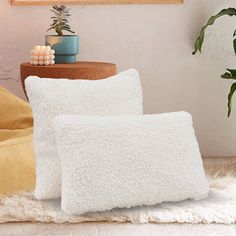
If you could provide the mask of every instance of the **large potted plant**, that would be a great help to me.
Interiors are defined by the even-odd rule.
[[[229,9],[224,9],[222,10],[217,14],[211,17],[210,18],[207,22],[202,28],[198,37],[195,43],[195,49],[193,53],[193,56],[197,51],[201,52],[202,47],[204,40],[206,28],[207,30],[208,26],[210,26],[214,24],[217,18],[227,15],[230,16],[236,16],[236,9],[234,8],[227,8]],[[236,82],[234,82],[231,86],[230,91],[228,95],[228,117],[229,117],[231,113],[232,97],[236,90]],[[221,74],[221,78],[225,79],[236,80],[236,70],[234,69],[227,69],[227,73],[226,71],[222,76]],[[236,55],[236,29],[233,34],[233,44],[235,53]]]
[[[46,35],[45,38],[46,45],[52,46],[50,47],[55,50],[55,62],[58,63],[75,63],[76,61],[76,55],[78,54],[79,50],[79,39],[77,35],[74,35],[75,32],[71,30],[71,28],[68,22],[70,16],[70,9],[63,5],[60,6],[54,5],[52,9],[50,10],[53,12],[53,16],[51,18],[53,21],[48,30],[48,31],[54,29],[57,34],[58,35]],[[63,31],[66,31],[73,34],[70,35],[64,35]]]

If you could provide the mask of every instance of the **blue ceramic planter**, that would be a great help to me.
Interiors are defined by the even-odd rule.
[[[57,64],[68,63],[75,63],[76,61],[76,56],[79,52],[79,37],[76,35],[68,35],[60,36],[49,35],[45,36],[45,42],[46,46],[51,46],[51,48],[55,50],[55,61]]]

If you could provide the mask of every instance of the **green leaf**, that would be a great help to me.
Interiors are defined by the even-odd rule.
[[[55,15],[59,16],[61,14],[56,11],[52,9],[51,10]]]
[[[207,25],[204,25],[200,32],[199,36],[195,42],[195,49],[193,53],[192,53],[193,55],[196,54],[197,51],[201,52],[202,47],[204,40],[205,35],[205,31],[207,28],[209,26],[214,24],[217,18],[218,18],[225,15],[232,16],[236,15],[236,9],[234,8],[227,8],[229,9],[224,9],[222,10],[217,14],[211,17],[210,18],[206,24]],[[236,54],[236,51],[235,52]]]
[[[70,29],[69,21],[70,15],[71,17],[70,10],[70,9],[63,5],[54,5],[51,11],[53,14],[52,18],[51,16],[52,22],[52,24],[51,24],[49,29],[48,30],[54,29],[59,36],[63,35],[63,32],[61,31],[65,30],[74,34],[75,32]]]
[[[76,33],[74,31],[67,29],[64,30],[67,31],[73,34]]]
[[[226,79],[231,79],[236,80],[236,70],[232,69],[227,69],[227,73],[226,71],[222,76],[221,74],[221,78]]]
[[[234,51],[236,55],[236,37],[233,41]]]
[[[232,99],[233,95],[236,90],[236,83],[235,83],[233,84],[232,85],[230,91],[228,95],[228,118],[230,116],[231,112]]]
[[[50,27],[47,31],[51,31],[49,30],[54,29],[54,27]]]

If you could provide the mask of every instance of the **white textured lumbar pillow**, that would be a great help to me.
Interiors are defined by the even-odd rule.
[[[138,72],[134,69],[130,69],[107,79],[94,81],[86,80],[51,79],[43,79],[33,76],[28,77],[25,84],[28,97],[33,111],[34,123],[34,140],[36,155],[36,185],[35,194],[36,198],[41,199],[53,198],[60,197],[61,193],[61,169],[56,148],[56,143],[52,123],[53,118],[61,114],[98,115],[96,116],[107,115],[142,114],[143,110],[142,103],[142,91]]]
[[[191,115],[185,112],[179,112],[167,114],[117,117],[102,117],[60,116],[54,119],[54,124],[58,150],[62,168],[62,209],[69,214],[81,214],[92,211],[101,211],[119,207],[131,207],[141,205],[151,205],[167,201],[179,201],[187,199],[193,199],[197,200],[205,198],[208,193],[208,186],[203,168],[198,145],[193,128]]]

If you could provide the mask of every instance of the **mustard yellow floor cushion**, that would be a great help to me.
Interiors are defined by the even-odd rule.
[[[13,94],[7,90],[0,86],[0,129],[10,129],[12,130],[17,129],[21,129],[31,127],[33,126],[32,112],[30,107],[29,104],[24,101]]]
[[[35,164],[34,149],[32,139],[32,134],[33,130],[32,125],[33,123],[31,110],[29,105],[25,102],[14,95],[8,91],[1,87],[0,88],[0,195],[14,193],[18,191],[24,191],[29,190],[34,188],[35,182]]]
[[[24,191],[33,189],[35,184],[35,164],[33,148],[32,139],[32,134],[26,136],[10,139],[4,142],[0,142],[0,195],[14,193],[20,191]]]

